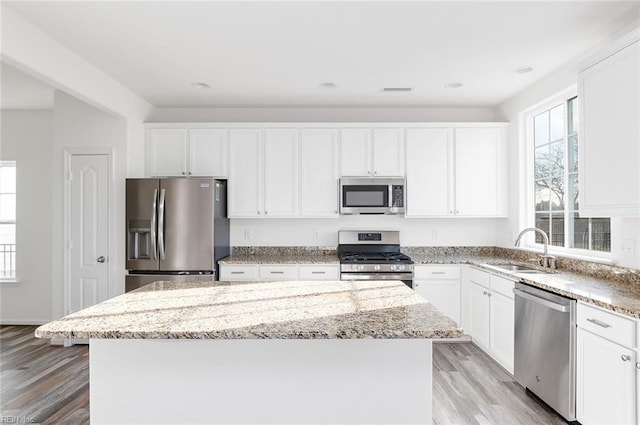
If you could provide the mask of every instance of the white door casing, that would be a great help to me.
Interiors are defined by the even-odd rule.
[[[109,268],[111,225],[110,227],[111,178],[111,153],[102,154],[67,153],[66,160],[67,169],[65,213],[66,257],[67,270],[65,278],[65,314],[72,313],[108,299],[111,293]]]

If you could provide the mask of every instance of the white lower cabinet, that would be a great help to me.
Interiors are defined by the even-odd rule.
[[[299,272],[298,274],[300,280],[340,280],[339,271],[339,267],[336,265],[299,265],[298,268]]]
[[[577,400],[577,419],[583,425],[599,425],[614,424],[619,425],[636,424],[638,401],[638,376],[640,372],[637,353],[632,346],[636,346],[636,321],[619,315],[579,303],[578,307],[577,352],[577,374],[576,378]]]
[[[414,268],[414,290],[429,301],[433,305],[444,314],[452,319],[459,324],[461,319],[460,310],[461,305],[460,288],[460,266],[448,266],[416,265]]]
[[[220,264],[220,280],[225,281],[283,281],[306,280],[339,280],[339,264]]]
[[[298,265],[286,265],[279,264],[275,265],[259,265],[259,276],[260,280],[297,280],[298,276]]]
[[[467,273],[468,279],[468,298],[467,303],[469,311],[468,326],[468,332],[474,342],[511,373],[513,373],[514,357],[514,333],[515,307],[513,291],[515,281],[473,268],[469,268]]]
[[[248,281],[257,280],[258,276],[259,270],[257,265],[250,264],[246,265],[245,264],[237,265],[227,265],[221,264],[219,268],[219,280],[224,281]]]

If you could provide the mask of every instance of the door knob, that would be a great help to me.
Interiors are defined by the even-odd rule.
[[[100,256],[97,258],[97,262],[100,263],[104,263],[106,259],[105,258],[104,256]]]

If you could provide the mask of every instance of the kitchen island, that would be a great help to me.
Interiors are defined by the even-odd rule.
[[[36,336],[43,338],[88,338],[90,342],[90,393],[91,423],[98,424],[431,424],[432,369],[431,338],[456,338],[462,333],[457,324],[445,316],[400,281],[353,282],[349,281],[303,282],[240,283],[218,282],[157,282],[47,324],[36,330]]]

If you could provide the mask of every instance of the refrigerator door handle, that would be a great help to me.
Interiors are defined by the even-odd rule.
[[[157,260],[157,233],[156,229],[157,211],[157,202],[158,188],[154,189],[152,208],[151,225],[151,249],[153,257],[153,260]]]
[[[165,199],[165,189],[160,189],[160,196],[158,212],[158,246],[159,250],[160,260],[165,260],[164,232],[164,221]]]

